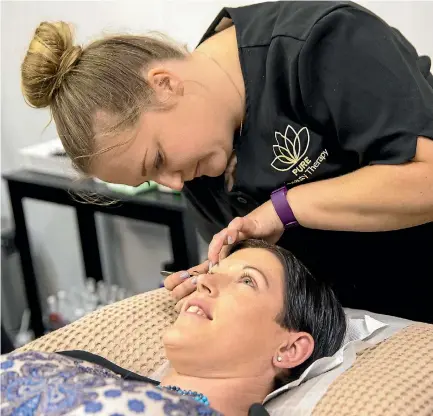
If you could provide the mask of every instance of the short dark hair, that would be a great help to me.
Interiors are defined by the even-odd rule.
[[[245,248],[260,248],[265,249],[274,254],[283,265],[285,285],[283,309],[276,317],[276,322],[286,329],[306,332],[310,334],[314,340],[314,349],[310,357],[303,363],[290,371],[290,375],[284,375],[276,381],[276,388],[299,377],[306,368],[313,362],[323,357],[332,356],[342,345],[346,331],[346,318],[342,307],[331,288],[326,283],[316,280],[302,263],[288,250],[261,240],[249,239],[234,244],[230,251],[230,254]]]

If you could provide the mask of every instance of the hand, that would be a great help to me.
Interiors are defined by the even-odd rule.
[[[201,264],[186,271],[181,271],[174,273],[170,275],[164,280],[164,284],[165,288],[171,292],[171,295],[177,303],[175,307],[176,311],[179,312],[186,298],[192,293],[196,290],[196,278],[194,278],[195,275],[206,274],[209,270],[209,261],[206,261]]]
[[[231,245],[236,242],[250,238],[256,238],[265,240],[270,243],[274,244],[280,239],[284,231],[284,227],[273,206],[271,201],[267,201],[246,216],[233,219],[226,228],[214,236],[209,246],[208,257],[212,265],[216,264],[221,260],[227,256]]]

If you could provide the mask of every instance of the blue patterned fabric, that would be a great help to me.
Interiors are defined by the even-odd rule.
[[[114,373],[97,365],[52,353],[27,352],[23,353],[12,353],[2,356],[0,364],[1,386],[1,416],[56,415],[106,415],[117,416],[136,415],[157,416],[161,415],[178,416],[217,416],[221,414],[208,407],[191,399],[146,383],[124,380]]]

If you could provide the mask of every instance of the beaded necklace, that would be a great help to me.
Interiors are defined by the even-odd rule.
[[[177,386],[169,385],[163,387],[167,389],[176,392],[179,394],[185,396],[189,396],[191,397],[198,402],[208,406],[210,405],[209,401],[207,397],[201,393],[189,390],[184,390]]]

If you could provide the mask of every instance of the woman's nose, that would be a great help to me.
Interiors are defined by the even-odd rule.
[[[198,292],[206,293],[208,295],[213,297],[218,295],[219,291],[219,283],[217,279],[215,274],[204,274],[197,276],[197,288]]]
[[[181,191],[183,187],[184,183],[181,174],[177,172],[173,173],[164,173],[159,175],[156,181],[159,184],[165,186],[169,188],[177,191]]]

